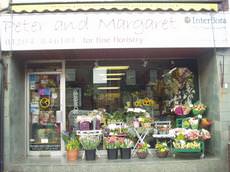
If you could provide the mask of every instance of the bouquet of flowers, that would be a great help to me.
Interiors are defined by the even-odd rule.
[[[133,141],[127,138],[119,138],[120,146],[120,148],[132,148],[134,145]]]
[[[203,103],[197,102],[199,103],[195,103],[192,108],[192,113],[195,115],[202,115],[205,111],[207,107],[207,105],[206,107]]]
[[[174,106],[174,108],[172,110],[176,115],[181,116],[188,115],[190,113],[191,109],[189,105],[178,105]]]
[[[194,140],[198,140],[200,136],[200,131],[196,129],[190,129],[185,132],[185,136],[187,140],[192,140],[190,141]]]
[[[81,136],[80,138],[80,142],[84,150],[92,150],[97,148],[97,147],[100,143],[100,138],[98,136],[88,135],[84,135],[86,136]]]
[[[115,149],[119,148],[120,144],[118,137],[114,136],[110,136],[112,137],[105,137],[104,142],[106,149]]]
[[[206,140],[211,139],[211,135],[209,131],[205,129],[201,129],[200,136],[202,140]]]

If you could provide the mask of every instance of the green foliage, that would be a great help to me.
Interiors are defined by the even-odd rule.
[[[65,142],[66,150],[75,150],[80,148],[80,143],[78,138],[74,132],[70,132],[70,133],[66,131],[63,131],[62,136],[63,141]]]
[[[71,150],[78,150],[80,146],[80,144],[78,140],[69,140],[66,145],[66,150],[70,151]]]
[[[110,136],[112,137],[106,137],[104,140],[104,142],[106,149],[115,149],[119,148],[120,144],[118,137],[114,136]]]
[[[98,136],[87,135],[85,136],[81,136],[80,138],[80,142],[83,148],[83,149],[88,150],[96,149],[99,144],[100,144],[100,140]]]
[[[149,147],[150,147],[150,145],[144,142],[145,143],[139,143],[137,146],[137,152],[147,152]]]
[[[164,152],[169,151],[169,150],[168,146],[166,142],[157,142],[157,144],[155,146],[156,151],[160,152]]]
[[[127,138],[120,138],[119,140],[120,144],[120,148],[132,148],[134,145],[133,141]]]

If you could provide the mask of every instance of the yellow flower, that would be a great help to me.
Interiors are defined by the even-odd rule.
[[[143,98],[143,105],[145,106],[149,106],[150,104],[150,99],[149,98],[145,98],[144,100]]]
[[[134,103],[135,107],[141,107],[142,105],[142,100],[140,98],[138,101],[137,99]]]

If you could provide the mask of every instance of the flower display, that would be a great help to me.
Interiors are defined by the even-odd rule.
[[[134,103],[135,107],[151,106],[154,106],[156,103],[154,100],[147,97],[143,99],[137,99]]]
[[[207,105],[206,107],[203,103],[197,102],[199,103],[195,103],[192,108],[192,111],[194,115],[202,115],[205,111],[207,107]]]
[[[169,151],[169,148],[166,142],[157,142],[155,146],[156,151],[160,152],[164,152]]]
[[[209,131],[205,129],[201,129],[200,136],[202,140],[206,140],[211,139],[211,135]]]
[[[80,147],[80,143],[78,138],[74,132],[63,131],[62,133],[62,137],[66,147],[66,150],[78,150]]]
[[[100,144],[100,140],[98,136],[90,135],[84,135],[86,136],[81,136],[80,138],[80,142],[83,148],[83,149],[88,150],[96,149],[99,144]]]
[[[137,146],[137,152],[147,152],[149,147],[150,147],[150,145],[144,142],[142,143],[138,143]]]
[[[121,148],[132,148],[134,146],[134,142],[131,140],[127,138],[119,138],[120,149]]]
[[[188,115],[190,113],[191,109],[189,105],[178,105],[174,106],[174,108],[172,110],[176,115],[181,116]]]
[[[118,137],[114,136],[110,136],[112,137],[106,137],[104,140],[104,142],[106,149],[115,149],[119,148],[120,143]]]
[[[183,140],[177,141],[179,140],[173,142],[173,144],[174,148],[179,149],[200,149],[201,147],[201,146],[200,142],[197,141],[187,142]]]

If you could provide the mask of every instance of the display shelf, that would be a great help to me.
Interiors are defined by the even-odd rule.
[[[205,150],[205,145],[204,141],[200,140],[196,140],[199,144],[200,142],[200,148],[190,149],[175,148],[173,145],[172,152],[173,156],[175,157],[177,153],[201,153],[201,154],[200,158],[204,158],[205,156],[204,152]],[[183,121],[187,119],[189,119],[189,117],[185,118],[177,118],[176,121],[176,127],[179,128],[183,128]],[[191,142],[193,141],[185,140],[186,142],[186,144],[190,142]],[[193,127],[190,126],[189,128],[184,128],[187,130]],[[199,127],[195,128],[198,129],[198,128]]]
[[[172,151],[174,158],[176,155],[176,153],[201,153],[201,154],[200,158],[204,158],[205,156],[204,152],[205,148],[205,145],[203,141],[199,141],[200,145],[200,148],[198,149],[183,149],[173,148]]]

